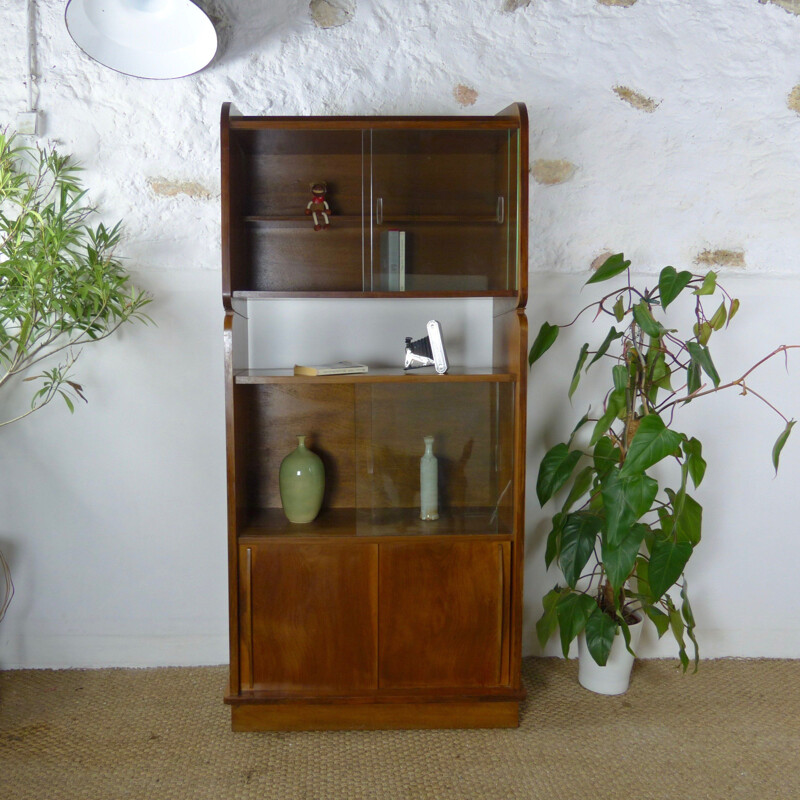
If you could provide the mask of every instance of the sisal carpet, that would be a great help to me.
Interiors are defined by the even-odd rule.
[[[800,797],[800,661],[760,660],[703,661],[698,674],[683,676],[670,661],[638,661],[628,694],[613,699],[593,695],[577,684],[577,663],[551,659],[525,659],[524,672],[528,693],[519,730],[351,732],[232,734],[229,728],[229,709],[221,703],[227,673],[223,667],[0,672],[0,798],[11,800],[114,800],[125,798],[212,800],[463,800],[581,800],[701,800],[705,799],[794,800]]]

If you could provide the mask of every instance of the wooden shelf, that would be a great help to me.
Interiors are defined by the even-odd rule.
[[[469,368],[453,367],[445,375],[438,374],[431,367],[407,371],[400,368],[371,368],[368,373],[345,374],[325,376],[294,376],[292,368],[274,369],[251,369],[234,371],[234,383],[239,384],[298,384],[321,383],[385,383],[400,382],[408,384],[419,383],[487,382],[496,383],[512,382],[516,379],[514,375],[500,369],[486,368]]]
[[[482,291],[468,290],[460,291],[456,290],[444,291],[391,291],[341,291],[337,290],[325,291],[318,290],[312,291],[272,291],[250,290],[238,290],[233,292],[233,299],[268,300],[272,299],[309,298],[382,298],[409,299],[464,298],[515,298],[519,295],[516,290],[490,290]]]
[[[283,540],[356,539],[363,543],[373,538],[381,542],[388,542],[394,539],[405,541],[410,537],[423,537],[428,540],[443,536],[449,541],[463,537],[471,541],[486,538],[499,541],[511,540],[512,532],[502,527],[490,508],[468,508],[454,512],[442,512],[439,520],[428,522],[419,519],[419,509],[397,508],[360,510],[352,508],[323,510],[313,522],[305,524],[294,524],[289,522],[280,508],[247,510],[243,512],[238,538],[239,544],[246,544],[251,540],[256,543],[272,537]]]
[[[321,231],[314,231],[313,222],[313,217],[302,214],[296,215],[248,215],[244,217],[244,222],[254,224],[258,223],[269,224],[273,224],[279,226],[307,226],[312,233],[321,233]],[[330,221],[331,227],[335,227],[337,223],[348,225],[362,225],[363,219],[361,215],[338,215],[330,214]]]

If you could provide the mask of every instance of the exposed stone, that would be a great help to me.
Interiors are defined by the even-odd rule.
[[[311,0],[309,7],[312,19],[317,26],[326,29],[341,26],[351,21],[355,15],[356,9],[356,0]]]
[[[635,4],[638,0],[596,0],[599,4],[607,6],[612,6],[629,7]]]
[[[788,107],[798,113],[800,113],[800,84],[794,87],[789,95],[787,103]]]
[[[598,256],[591,262],[590,267],[591,271],[597,271],[612,255],[616,254],[610,251],[606,251]]]
[[[758,0],[762,4],[772,3],[779,6],[789,12],[800,16],[800,0]]]
[[[161,177],[147,178],[147,183],[154,194],[166,197],[174,197],[182,194],[195,199],[210,199],[213,193],[205,187],[198,183],[193,181],[176,181]]]
[[[574,164],[566,160],[549,160],[539,159],[534,161],[531,171],[535,181],[540,184],[547,185],[551,185],[563,183],[569,180],[574,175],[576,168]]]
[[[612,88],[616,95],[621,99],[637,109],[649,113],[653,113],[660,104],[651,98],[645,96],[627,87],[617,85]]]
[[[532,0],[504,0],[502,10],[507,13],[511,13],[519,9],[528,7]]]
[[[720,249],[718,250],[703,250],[695,259],[695,263],[699,265],[708,266],[715,266],[733,268],[745,268],[744,251]]]
[[[462,106],[469,106],[474,105],[478,97],[478,92],[474,89],[463,84],[459,84],[454,88],[453,93],[455,99],[458,104]]]

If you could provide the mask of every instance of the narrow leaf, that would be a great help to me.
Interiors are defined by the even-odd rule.
[[[613,307],[613,311],[615,318],[617,322],[621,322],[624,318],[625,312],[622,296],[619,296]]]
[[[630,261],[624,259],[624,254],[620,253],[611,256],[605,261],[587,281],[585,285],[601,282],[611,278],[625,271],[630,265]]]
[[[560,512],[554,515],[552,519],[552,528],[548,536],[546,546],[545,559],[546,567],[549,568],[553,561],[560,557],[561,537],[565,515]]]
[[[568,392],[568,396],[570,399],[577,388],[580,380],[581,370],[585,361],[586,361],[589,345],[587,342],[582,347],[574,370],[572,380]]]
[[[719,387],[720,378],[716,370],[707,347],[695,342],[687,342],[686,345],[691,356],[693,362],[697,363],[712,381],[715,387]]]
[[[558,619],[556,611],[556,606],[563,591],[556,587],[546,594],[543,599],[544,613],[536,624],[537,637],[542,649],[558,627]]]
[[[611,342],[622,337],[623,333],[618,331],[612,326],[600,346],[587,366],[587,370],[608,351]]]
[[[772,450],[772,460],[776,474],[778,470],[780,454],[790,434],[792,429],[796,422],[796,420],[792,420],[787,423],[785,428],[776,441]]]
[[[653,337],[658,337],[662,335],[664,331],[663,327],[654,319],[648,304],[643,300],[633,307],[633,315],[636,322],[647,335]]]
[[[699,486],[704,476],[706,468],[706,462],[702,456],[702,446],[699,440],[694,437],[684,441],[682,447],[687,460],[689,474],[696,489]]]
[[[727,314],[724,300],[709,321],[709,324],[714,330],[719,331],[725,324],[727,320]]]
[[[529,365],[531,365],[543,355],[552,345],[557,339],[559,332],[558,326],[551,325],[545,321],[541,327],[539,332],[529,352]]]
[[[596,424],[590,442],[590,446],[594,446],[599,439],[606,433],[618,415],[625,407],[626,400],[624,389],[616,389],[610,394],[606,409]]]
[[[575,479],[562,509],[564,513],[568,512],[573,504],[587,493],[591,487],[595,471],[593,465],[588,465],[578,473]]]
[[[728,314],[728,325],[738,310],[740,306],[740,302],[738,299],[734,299],[731,301],[730,308]]]

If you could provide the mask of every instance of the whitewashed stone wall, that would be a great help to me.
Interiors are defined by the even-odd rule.
[[[42,140],[56,143],[84,163],[86,181],[109,221],[125,220],[124,254],[139,283],[154,292],[156,328],[132,330],[81,358],[79,374],[91,401],[73,415],[54,407],[18,426],[0,430],[0,546],[13,560],[18,595],[0,631],[0,666],[207,663],[226,661],[225,517],[219,234],[218,115],[223,100],[253,114],[493,114],[512,101],[525,101],[531,118],[530,327],[569,316],[589,267],[603,253],[622,250],[647,274],[665,265],[720,269],[742,300],[735,354],[758,355],[785,341],[800,341],[795,309],[800,301],[800,6],[796,0],[409,0],[204,0],[217,25],[222,47],[214,62],[200,74],[176,81],[145,81],[113,73],[87,58],[71,41],[63,23],[64,0],[36,0],[33,93],[42,120]],[[748,404],[756,419],[741,418],[741,398],[721,399],[702,436],[714,458],[704,489],[707,537],[690,573],[706,655],[800,655],[800,607],[792,565],[800,563],[796,526],[800,441],[789,443],[779,479],[766,478],[773,421]],[[4,0],[0,16],[0,124],[14,125],[17,113],[28,109],[26,2]],[[544,368],[531,378],[528,470],[532,480],[543,449],[570,423],[563,408],[564,376]],[[547,583],[541,564],[543,516],[529,492],[526,652],[538,652],[531,630]],[[765,389],[798,415],[800,362],[795,358],[790,375],[768,373]],[[725,449],[735,437],[734,418],[747,426],[746,445]],[[647,639],[645,655],[672,652]]]

